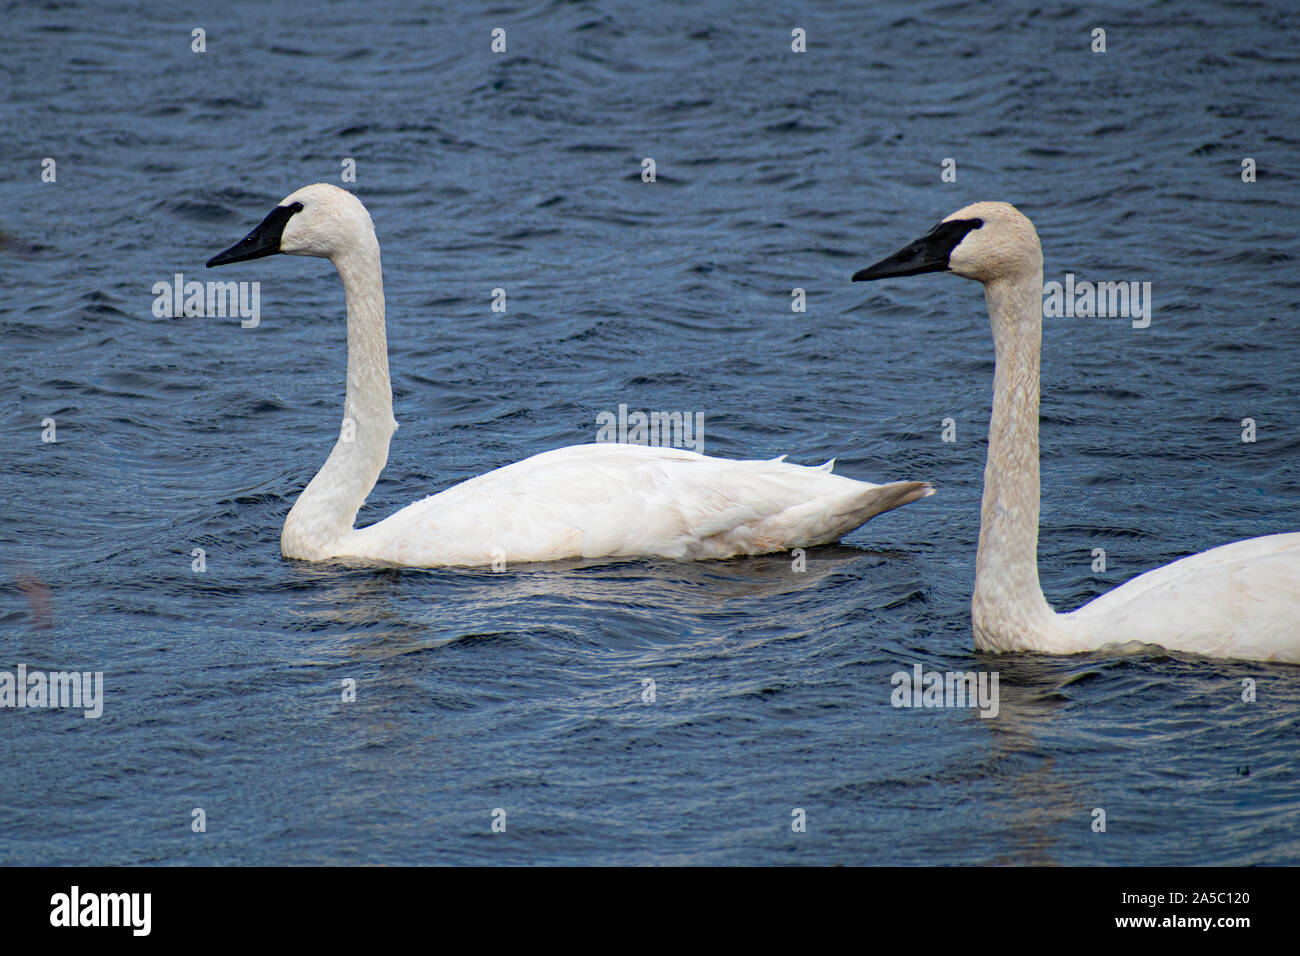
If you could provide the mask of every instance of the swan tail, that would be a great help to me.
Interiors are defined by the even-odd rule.
[[[861,495],[860,502],[855,508],[845,513],[845,519],[855,522],[841,533],[841,536],[858,527],[874,516],[898,508],[934,494],[935,488],[928,482],[898,481],[874,487]]]
[[[739,554],[763,554],[835,543],[877,515],[897,508],[933,494],[935,489],[927,482],[903,481],[877,485],[828,477],[854,487],[827,495],[820,495],[762,519],[705,538],[693,550],[692,557],[729,557]]]
[[[878,515],[898,508],[934,494],[934,487],[927,482],[899,481],[857,489],[828,502],[819,502],[819,513],[810,516],[801,536],[806,539],[792,544],[788,547],[833,544]]]

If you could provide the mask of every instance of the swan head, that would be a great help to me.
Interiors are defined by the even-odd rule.
[[[286,197],[245,238],[207,261],[209,267],[258,258],[279,253],[335,259],[340,253],[375,240],[372,220],[362,203],[348,191],[330,184],[318,183],[300,189]]]
[[[865,281],[935,272],[951,272],[959,276],[984,282],[1016,278],[1042,268],[1041,249],[1036,231],[1030,220],[1012,205],[1002,202],[979,202],[967,206],[949,215],[924,236],[890,256],[854,274],[851,281]]]

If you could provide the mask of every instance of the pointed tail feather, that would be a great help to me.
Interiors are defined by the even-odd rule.
[[[869,488],[845,498],[842,506],[827,523],[819,543],[834,543],[876,516],[934,494],[935,489],[928,482],[899,481]]]
[[[875,489],[871,500],[877,506],[863,517],[864,521],[876,515],[902,506],[935,494],[935,488],[928,482],[900,481],[882,485]]]
[[[935,489],[927,482],[902,481],[879,485],[860,486],[850,492],[829,500],[824,497],[812,500],[745,529],[745,544],[736,546],[734,553],[761,553],[798,547],[811,547],[834,543],[876,516],[933,494]]]

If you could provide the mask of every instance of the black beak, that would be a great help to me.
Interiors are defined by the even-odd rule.
[[[286,206],[278,206],[255,228],[239,242],[208,260],[207,267],[211,267],[268,256],[279,253],[283,231],[290,217],[303,208],[302,203],[296,202]]]
[[[911,243],[891,256],[855,273],[851,281],[867,281],[890,277],[900,277],[948,270],[950,254],[970,231],[984,225],[981,219],[943,221],[925,236]]]

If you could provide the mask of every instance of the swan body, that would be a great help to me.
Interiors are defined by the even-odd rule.
[[[832,543],[876,515],[933,493],[923,482],[867,483],[832,474],[833,461],[817,468],[772,461],[729,461],[676,449],[625,444],[587,444],[549,451],[469,480],[417,502],[366,528],[354,528],[356,516],[386,463],[394,430],[379,247],[368,211],[350,192],[327,184],[315,184],[289,195],[246,238],[209,261],[209,267],[283,252],[331,259],[342,279],[347,305],[348,366],[343,425],[331,455],[291,508],[281,535],[283,556],[310,561],[353,559],[411,567],[479,566],[613,556],[651,556],[680,559],[723,558]]]
[[[1037,545],[1040,504],[1039,457],[1039,417],[1043,255],[1033,224],[1010,204],[984,202],[970,205],[950,215],[926,236],[852,277],[857,281],[944,271],[983,282],[995,345],[994,391],[972,606],[973,641],[979,650],[1076,653],[1136,642],[1217,657],[1300,663],[1300,533],[1277,534],[1239,541],[1184,558],[1139,576],[1070,613],[1058,614],[1045,601],[1038,578]]]
[[[670,448],[613,444],[588,444],[552,450],[477,477],[407,507],[379,523],[353,533],[346,544],[346,555],[416,566],[436,564],[487,565],[495,561],[524,562],[580,557],[651,555],[679,559],[724,558],[832,543],[876,514],[922,497],[927,488],[912,481],[879,486],[835,475],[827,468],[810,468],[777,461],[731,461]]]

